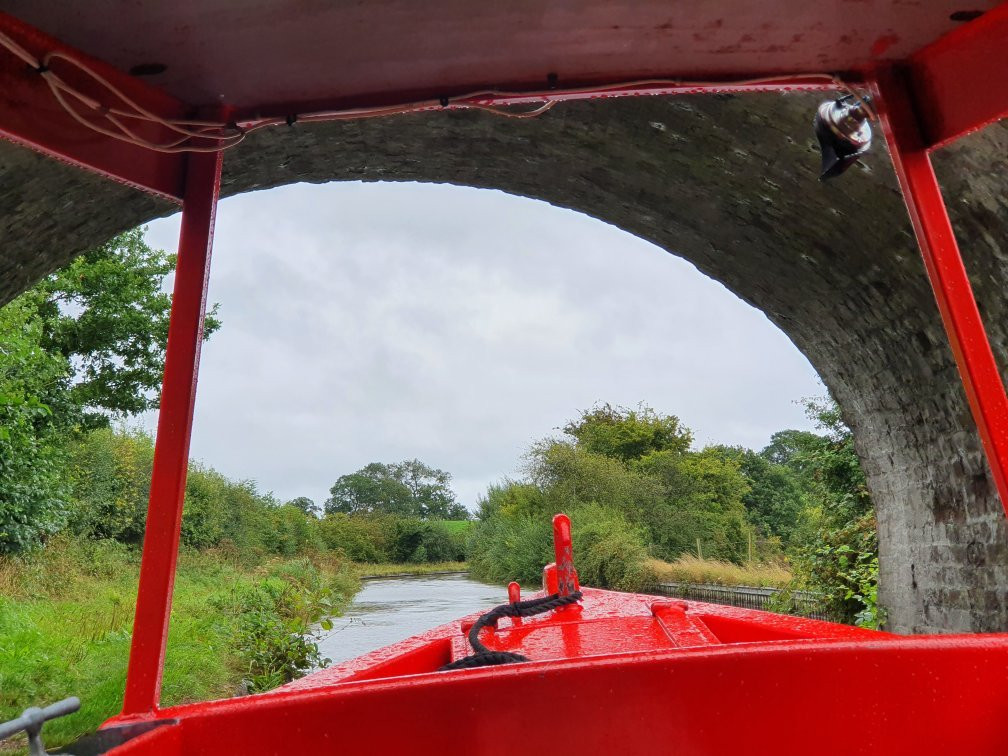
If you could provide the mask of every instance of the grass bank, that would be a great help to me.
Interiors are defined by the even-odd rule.
[[[73,694],[82,699],[80,712],[45,725],[46,743],[52,749],[96,728],[121,706],[136,593],[139,558],[137,552],[113,541],[57,540],[26,557],[0,559],[0,720],[14,718],[28,705],[47,704]],[[238,554],[222,549],[182,553],[178,570],[162,692],[162,705],[236,695],[277,686],[319,662],[317,648],[303,634],[324,616],[339,614],[360,585],[354,567],[343,560],[324,557],[274,559],[258,564],[244,563]]]
[[[671,563],[657,559],[648,559],[647,567],[659,581],[701,584],[734,585],[781,588],[789,584],[793,576],[786,567],[777,563],[762,564],[756,563],[741,565],[718,560],[702,559],[689,555],[683,555]]]
[[[418,576],[441,573],[454,572],[468,572],[468,564],[463,561],[450,561],[446,562],[422,563],[356,563],[354,567],[355,573],[360,579],[369,578],[397,576]]]

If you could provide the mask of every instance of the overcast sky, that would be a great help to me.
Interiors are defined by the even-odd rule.
[[[218,211],[209,300],[219,303],[223,327],[204,345],[191,455],[235,479],[253,479],[283,500],[306,494],[321,505],[335,479],[372,461],[392,462],[414,457],[450,472],[461,501],[471,508],[489,483],[515,474],[532,440],[559,434],[558,427],[599,401],[632,406],[642,401],[664,413],[677,414],[695,433],[699,445],[716,442],[762,448],[776,429],[810,427],[795,400],[825,392],[810,364],[767,318],[685,262],[621,230],[578,213],[498,192],[440,185],[335,183],[321,186],[298,185],[222,200]],[[148,241],[173,251],[178,237],[178,216],[150,224]],[[146,415],[144,424],[153,430],[156,418]]]

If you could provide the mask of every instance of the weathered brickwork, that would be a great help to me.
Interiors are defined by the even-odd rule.
[[[806,354],[840,402],[853,429],[879,511],[883,599],[894,631],[1008,630],[1008,543],[1002,510],[987,470],[887,157],[880,144],[866,162],[835,183],[818,185],[810,124],[816,96],[648,98],[565,104],[534,121],[516,121],[475,113],[444,113],[257,132],[225,158],[224,193],[231,194],[299,181],[362,180],[434,181],[500,189],[578,210],[610,222],[688,260],[765,313]],[[5,144],[0,147],[0,302],[7,299],[82,249],[171,209],[168,205]],[[1006,204],[1008,128],[994,127],[939,155],[936,162],[998,355],[1008,355]]]

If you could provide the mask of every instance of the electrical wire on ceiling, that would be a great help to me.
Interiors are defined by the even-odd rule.
[[[216,152],[238,145],[250,132],[270,126],[307,122],[361,119],[441,109],[475,109],[510,118],[534,118],[550,110],[561,98],[577,95],[604,97],[634,89],[663,88],[708,90],[712,88],[779,84],[797,77],[781,75],[732,81],[687,81],[672,79],[647,79],[628,81],[601,87],[588,87],[520,92],[491,89],[474,91],[463,95],[384,106],[323,111],[256,120],[246,123],[166,118],[142,106],[86,63],[64,52],[52,51],[38,59],[7,34],[0,32],[0,44],[38,73],[48,86],[55,100],[69,116],[86,128],[114,139],[161,153],[198,152]],[[106,92],[114,104],[102,101],[69,84],[53,67],[54,62],[58,68],[87,76]],[[827,82],[863,101],[860,95],[835,75],[821,73],[799,75],[803,80]],[[540,102],[531,110],[515,110],[484,101],[509,97]],[[161,141],[155,141],[137,132],[139,126],[159,125],[173,135]]]

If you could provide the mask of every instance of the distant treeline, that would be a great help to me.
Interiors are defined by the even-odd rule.
[[[183,545],[198,549],[229,546],[254,559],[274,555],[287,557],[322,551],[338,552],[355,561],[382,562],[431,562],[463,560],[465,556],[465,523],[423,518],[417,515],[378,511],[355,514],[332,512],[321,517],[305,497],[284,504],[269,493],[259,491],[254,481],[232,481],[206,465],[192,463],[188,471],[181,538]],[[64,530],[72,534],[93,539],[110,539],[135,546],[142,542],[148,499],[154,447],[153,438],[141,431],[103,428],[91,431],[73,444],[68,460],[71,480]]]

